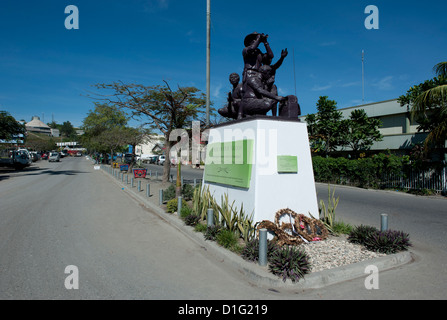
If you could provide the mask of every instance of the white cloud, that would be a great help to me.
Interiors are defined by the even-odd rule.
[[[393,76],[387,76],[383,78],[372,84],[372,85],[376,87],[380,90],[390,90],[394,88],[393,83],[392,85]]]
[[[220,83],[213,87],[212,94],[212,96],[215,98],[220,98],[222,87],[223,89],[223,85]]]
[[[329,84],[325,86],[322,86],[316,85],[310,90],[315,91],[322,91],[327,90],[333,87],[331,86],[333,85]]]

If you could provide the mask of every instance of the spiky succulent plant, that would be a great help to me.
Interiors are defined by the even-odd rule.
[[[369,238],[365,240],[364,245],[368,250],[379,252],[387,254],[392,254],[401,251],[406,251],[412,245],[409,240],[409,235],[401,231],[391,230],[386,230],[372,234]]]
[[[371,226],[360,225],[360,226],[355,227],[350,233],[347,239],[349,242],[363,245],[367,239],[368,239],[373,235],[379,232],[380,231],[376,228]]]
[[[304,278],[304,275],[310,272],[310,263],[306,254],[304,250],[296,247],[291,246],[289,247],[284,247],[276,251],[269,261],[269,268],[272,273],[281,277],[282,277],[284,282],[289,278],[294,282],[298,281],[302,278]]]
[[[254,262],[257,262],[259,258],[259,241],[258,239],[254,239],[248,242],[247,242],[243,250],[242,251],[241,256],[246,260]],[[280,249],[280,247],[273,241],[267,240],[267,260],[270,260],[273,255],[276,251]]]

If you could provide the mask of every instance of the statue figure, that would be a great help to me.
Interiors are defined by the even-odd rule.
[[[245,37],[244,42],[245,47],[242,52],[244,62],[243,79],[244,83],[248,77],[259,72],[259,69],[265,61],[272,61],[274,56],[272,51],[267,41],[268,35],[253,32]],[[258,47],[261,42],[263,42],[266,49],[266,53],[264,55]]]
[[[257,115],[255,114],[265,115],[276,106],[277,102],[285,101],[288,98],[278,96],[276,92],[276,85],[273,89],[273,82],[271,82],[270,90],[268,90],[269,87],[265,85],[269,79],[274,81],[274,76],[272,75],[273,69],[268,65],[262,65],[259,70],[259,72],[253,73],[247,78],[243,86],[244,95],[240,104],[239,115]],[[276,116],[276,109],[275,114]]]
[[[229,80],[233,87],[232,91],[228,93],[228,99],[227,97],[228,105],[218,110],[219,114],[225,117],[236,119],[238,118],[239,107],[242,96],[242,83],[239,82],[240,78],[237,73],[233,73],[229,75]]]
[[[297,118],[300,114],[300,108],[297,97],[290,95],[286,97],[278,96],[278,91],[275,82],[276,71],[282,64],[285,58],[288,54],[287,49],[281,50],[281,57],[275,64],[271,65],[274,55],[267,40],[269,35],[261,33],[253,32],[245,37],[244,42],[244,48],[242,52],[244,64],[242,76],[242,83],[239,83],[239,76],[233,72],[230,76],[230,81],[233,86],[233,91],[228,94],[228,105],[218,110],[219,114],[226,117],[234,119],[241,119],[247,116],[256,115],[266,115],[271,109],[273,117],[277,116],[291,118]],[[258,48],[262,42],[266,50],[265,54]],[[278,110],[278,102],[280,102],[279,113]]]

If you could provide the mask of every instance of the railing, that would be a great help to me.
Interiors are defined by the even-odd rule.
[[[432,190],[438,192],[438,193],[443,192],[445,193],[447,189],[447,168],[446,167],[436,170],[437,169],[419,170],[413,170],[406,173],[394,174],[384,174],[381,183],[383,187],[388,188],[398,188],[410,190],[424,190],[422,189]]]

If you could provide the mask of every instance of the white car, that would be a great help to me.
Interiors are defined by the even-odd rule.
[[[32,157],[28,150],[26,149],[18,149],[17,152],[18,155],[22,155],[27,158],[28,165],[31,165],[32,163]]]
[[[57,152],[50,152],[48,160],[49,162],[54,161],[55,161],[59,162],[60,160],[60,154]]]
[[[164,155],[160,155],[162,156],[159,156],[158,161],[157,161],[159,165],[164,165],[164,163],[166,159]]]

